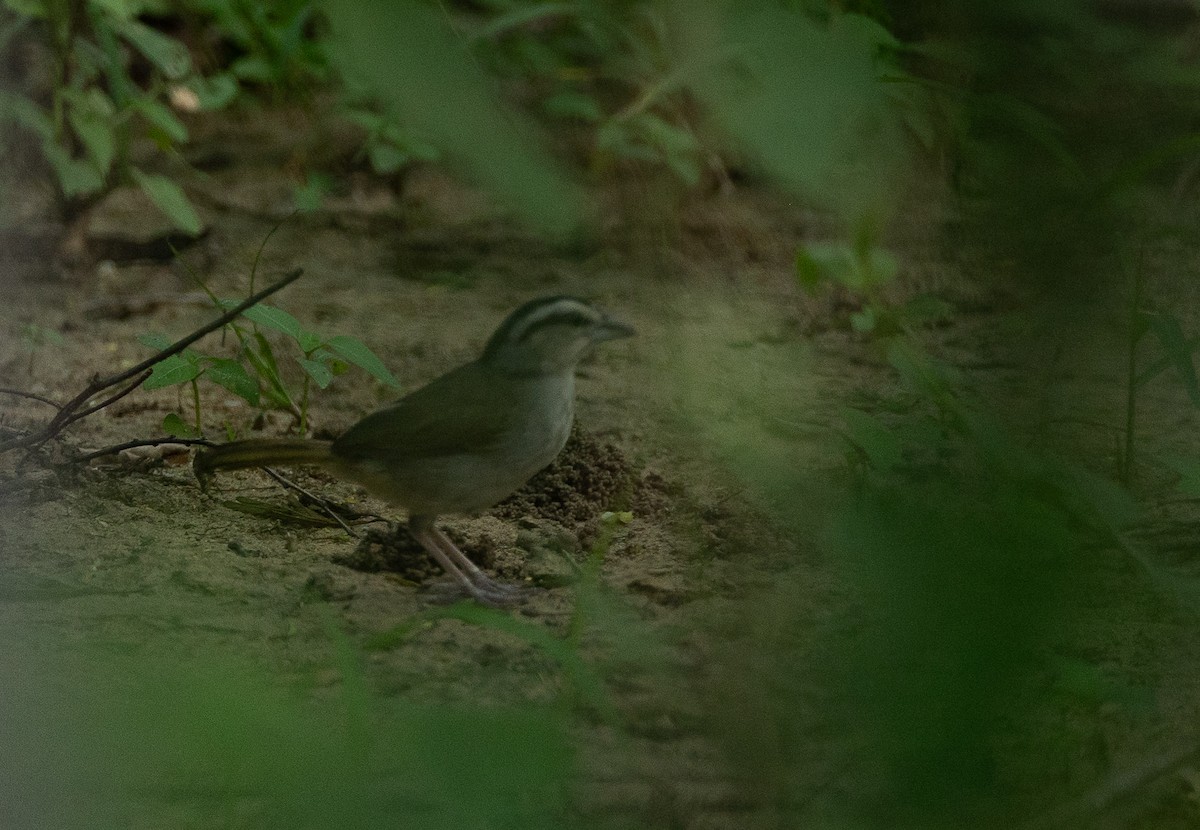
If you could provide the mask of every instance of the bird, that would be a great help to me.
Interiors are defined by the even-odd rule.
[[[574,425],[575,369],[597,344],[634,335],[635,329],[576,296],[558,295],[533,299],[504,318],[479,356],[361,419],[333,441],[302,438],[270,438],[239,440],[199,450],[192,467],[202,485],[218,470],[281,465],[317,465],[366,488],[373,495],[408,510],[407,525],[413,537],[468,594],[481,604],[500,608],[518,601],[524,589],[493,579],[462,553],[436,524],[439,515],[477,513],[506,498],[557,457]]]

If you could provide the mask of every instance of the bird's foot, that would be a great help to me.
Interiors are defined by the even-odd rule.
[[[531,592],[530,587],[497,581],[485,576],[481,578],[477,577],[466,584],[457,580],[440,582],[429,587],[428,591],[434,602],[441,604],[449,604],[469,597],[484,606],[495,608],[510,608],[522,603]]]

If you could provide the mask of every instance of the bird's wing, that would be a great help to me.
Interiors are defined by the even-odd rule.
[[[333,454],[345,458],[384,458],[412,459],[465,453],[482,454],[493,448],[512,423],[512,399],[484,377],[477,363],[469,363],[435,380],[398,401],[363,418],[332,443]]]

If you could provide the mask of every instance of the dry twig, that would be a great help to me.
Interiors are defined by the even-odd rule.
[[[42,428],[34,432],[0,443],[0,453],[17,448],[39,446],[57,435],[69,425],[113,403],[136,389],[146,378],[154,365],[179,353],[204,336],[219,329],[262,300],[299,278],[303,271],[297,268],[275,283],[254,294],[207,325],[197,330],[146,360],[111,377],[94,379],[86,388],[59,409],[58,413]],[[129,385],[97,404],[81,409],[90,400],[99,393],[132,380]]]

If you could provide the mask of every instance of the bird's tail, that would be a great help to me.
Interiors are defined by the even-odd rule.
[[[334,461],[329,441],[296,438],[292,439],[248,439],[205,448],[198,452],[193,463],[193,470],[200,481],[205,483],[214,471],[276,465],[327,465]]]

